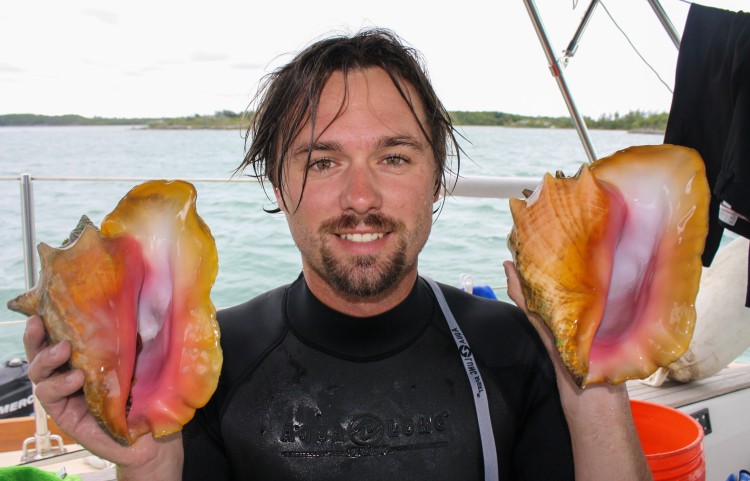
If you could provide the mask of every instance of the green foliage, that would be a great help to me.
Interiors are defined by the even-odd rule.
[[[100,117],[88,118],[78,115],[72,115],[50,116],[31,114],[8,114],[6,115],[0,115],[0,126],[83,126],[106,125],[130,125],[145,124],[149,119],[102,118]]]
[[[654,113],[637,111],[631,111],[621,117],[619,113],[602,115],[597,121],[586,117],[586,122],[589,127],[594,129],[627,130],[665,131],[668,118],[667,112],[659,113]]]
[[[218,117],[221,116],[231,118],[238,118],[242,115],[229,110],[224,110],[220,111],[216,111],[214,115]]]
[[[211,115],[202,115],[196,114],[192,117],[184,117],[153,119],[147,123],[149,128],[158,129],[229,129],[246,130],[247,126],[247,120],[244,120],[241,115],[228,110],[224,110]]]
[[[7,126],[80,126],[113,125],[144,125],[150,128],[165,129],[245,129],[247,123],[240,114],[227,110],[218,111],[213,115],[207,115],[195,114],[189,117],[163,118],[105,118],[99,117],[89,118],[78,115],[49,116],[32,114],[14,114],[0,115],[0,127]]]
[[[471,125],[494,126],[517,127],[544,128],[573,128],[572,121],[568,118],[538,117],[533,117],[489,111],[474,112],[462,111],[449,112],[454,122],[458,125]]]
[[[477,112],[455,111],[450,113],[456,125],[481,125],[515,127],[544,128],[574,128],[573,121],[568,117],[535,117],[510,114],[499,112]],[[593,129],[628,130],[664,131],[668,117],[668,113],[650,113],[638,111],[631,111],[624,115],[618,113],[601,115],[596,121],[586,116],[585,121],[588,127]]]
[[[144,125],[156,129],[231,129],[246,130],[251,114],[245,115],[228,110],[222,110],[210,115],[196,115],[184,117],[149,119],[145,118],[88,118],[77,115],[47,116],[31,114],[16,114],[0,115],[0,126],[115,125]],[[571,119],[567,117],[532,117],[493,111],[455,111],[450,113],[455,125],[498,126],[536,128],[574,128]],[[667,113],[652,113],[635,110],[623,115],[618,113],[601,115],[598,119],[585,118],[588,127],[594,129],[625,130],[639,130],[661,132],[665,130],[668,117]]]

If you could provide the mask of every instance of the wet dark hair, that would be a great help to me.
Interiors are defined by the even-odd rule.
[[[290,62],[265,77],[253,102],[257,104],[246,134],[246,155],[235,173],[241,173],[251,165],[254,177],[262,181],[268,180],[274,188],[282,188],[284,183],[284,160],[294,140],[308,120],[315,121],[321,93],[326,82],[332,73],[341,72],[346,76],[349,71],[377,67],[386,71],[413,114],[432,149],[436,164],[436,193],[443,187],[447,187],[447,174],[454,171],[447,164],[448,156],[455,157],[456,175],[460,165],[460,150],[450,116],[434,92],[420,53],[407,45],[393,32],[380,28],[363,30],[351,36],[336,36],[313,43],[301,52]],[[423,105],[426,125],[419,119],[405,86],[410,86],[419,97]],[[280,212],[277,207],[268,212]]]

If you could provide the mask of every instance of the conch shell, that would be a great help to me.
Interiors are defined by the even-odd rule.
[[[162,436],[178,431],[193,417],[195,410],[206,403],[216,388],[222,361],[215,307],[210,299],[210,291],[218,271],[218,257],[213,237],[195,209],[196,192],[192,185],[183,181],[151,181],[134,187],[103,221],[99,231],[92,225],[79,225],[80,235],[59,250],[43,243],[38,246],[42,273],[36,287],[8,303],[9,308],[27,315],[40,314],[52,343],[67,339],[72,345],[71,366],[84,372],[84,393],[91,412],[114,439],[123,444],[130,444],[147,432]]]
[[[520,278],[528,309],[541,317],[552,331],[562,360],[578,386],[605,381],[615,384],[634,378],[642,379],[678,358],[689,346],[696,318],[694,305],[701,275],[701,256],[707,235],[709,191],[704,164],[697,152],[683,147],[661,145],[632,147],[583,167],[575,177],[555,177],[547,174],[538,188],[526,200],[510,199],[510,206],[514,222],[508,241]]]

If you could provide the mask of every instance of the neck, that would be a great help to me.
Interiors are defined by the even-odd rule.
[[[417,268],[410,269],[394,286],[379,295],[364,297],[347,295],[335,289],[312,269],[303,265],[303,275],[310,291],[325,305],[344,314],[355,317],[371,317],[390,310],[402,302],[411,292],[417,277]]]

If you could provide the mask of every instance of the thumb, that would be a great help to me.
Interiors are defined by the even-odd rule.
[[[508,295],[514,303],[528,315],[529,313],[525,301],[521,287],[520,278],[513,262],[508,260],[503,262],[503,266],[507,281],[507,291]]]
[[[525,313],[532,325],[539,334],[550,353],[556,353],[555,343],[552,333],[540,316],[529,311],[527,307],[521,285],[520,277],[512,261],[505,261],[503,264],[507,280],[507,292],[512,301]]]

